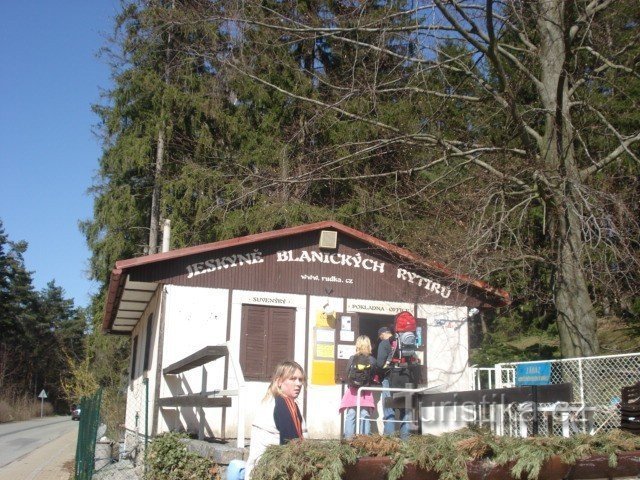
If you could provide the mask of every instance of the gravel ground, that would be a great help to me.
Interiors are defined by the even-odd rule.
[[[143,480],[144,476],[143,465],[136,466],[129,460],[120,460],[122,461],[115,462],[105,467],[94,473],[92,480]],[[227,466],[225,465],[220,465],[219,468],[220,468],[219,472],[220,478],[225,479]]]
[[[136,466],[129,460],[120,460],[105,467],[94,473],[93,480],[142,480],[143,476],[143,467],[140,465]]]

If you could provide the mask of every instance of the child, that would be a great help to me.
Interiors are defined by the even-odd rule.
[[[345,413],[344,436],[348,439],[354,436],[356,429],[356,405],[359,386],[351,384],[347,389],[342,399],[339,411]],[[368,378],[361,386],[365,386],[370,384],[376,369],[376,362],[375,358],[371,356],[372,348],[369,337],[362,335],[356,339],[356,354],[350,358],[347,368],[347,378],[349,378],[350,371],[356,357],[367,362],[362,361],[359,363],[364,363],[368,362]],[[371,391],[365,391],[360,393],[360,433],[366,435],[370,433],[370,418],[375,406],[373,395]]]

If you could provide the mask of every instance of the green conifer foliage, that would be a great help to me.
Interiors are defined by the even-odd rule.
[[[67,413],[67,399],[61,388],[61,381],[68,373],[65,357],[69,355],[79,358],[84,356],[84,338],[86,327],[84,312],[74,306],[74,301],[65,297],[64,290],[52,280],[40,293],[33,288],[32,273],[25,268],[24,255],[28,248],[26,241],[11,242],[0,221],[0,399],[9,403],[22,396],[34,399],[43,388],[47,392],[48,398],[58,413]]]
[[[406,442],[394,437],[374,435],[354,437],[351,441],[327,440],[294,441],[282,446],[269,446],[252,471],[252,478],[259,480],[284,480],[288,479],[335,480],[342,478],[347,466],[355,464],[360,457],[389,457],[389,463],[387,476],[388,480],[397,480],[402,477],[408,464],[412,464],[420,470],[438,474],[441,480],[468,480],[467,463],[472,462],[484,463],[485,471],[501,466],[514,478],[526,479],[547,478],[539,476],[547,462],[553,458],[564,465],[574,465],[578,460],[601,455],[608,456],[611,468],[617,465],[617,457],[621,452],[634,451],[640,448],[638,437],[621,431],[614,431],[594,436],[580,435],[569,438],[551,437],[517,438],[493,435],[487,431],[475,429],[464,429],[438,435],[411,436]]]

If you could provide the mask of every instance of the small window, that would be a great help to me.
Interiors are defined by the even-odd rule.
[[[153,329],[153,314],[150,314],[147,321],[146,335],[145,342],[144,363],[143,370],[148,371],[150,367],[151,359],[152,342],[151,344]]]
[[[260,306],[254,305],[243,305],[242,310],[241,340],[240,351],[240,363],[246,379],[260,381],[270,381],[273,372],[277,364],[285,360],[294,360],[295,309],[289,308]]]
[[[130,377],[132,380],[135,378],[136,372],[137,354],[138,340],[138,336],[136,335],[133,339],[132,347],[131,362]]]

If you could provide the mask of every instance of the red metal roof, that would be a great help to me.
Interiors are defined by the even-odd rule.
[[[156,264],[164,261],[217,250],[291,236],[312,231],[326,229],[334,229],[339,232],[355,238],[399,256],[427,269],[436,271],[448,278],[474,287],[496,298],[496,305],[507,305],[510,301],[509,294],[503,290],[492,287],[486,282],[453,272],[441,263],[424,259],[405,249],[381,240],[377,238],[334,221],[323,221],[313,223],[210,243],[178,249],[167,252],[144,256],[118,261],[111,274],[103,319],[103,331],[109,331],[115,318],[127,275],[127,270],[141,265]]]

